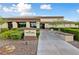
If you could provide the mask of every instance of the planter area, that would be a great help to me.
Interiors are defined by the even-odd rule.
[[[0,39],[1,39],[4,40],[2,39],[9,40],[7,39],[19,40],[23,38],[23,31],[18,29],[6,30],[5,29],[1,31],[3,32],[0,33]]]
[[[68,28],[64,28],[62,29],[61,30],[61,31],[67,33],[74,34],[74,40],[79,41],[79,29]]]
[[[73,34],[74,36],[74,38],[73,36],[74,40],[79,41],[79,28],[51,28],[54,29],[56,31],[60,31],[66,33]]]
[[[38,29],[36,32],[36,37],[35,38],[31,38],[31,40],[26,39],[25,41],[24,38],[24,31],[19,29],[12,29],[10,30],[6,29],[2,29],[2,32],[0,34],[0,54],[3,55],[36,55],[37,53],[38,42],[39,36],[40,31]],[[29,36],[29,38],[30,38],[30,37]]]
[[[73,39],[74,35],[72,34],[62,32],[58,31],[54,31],[56,35],[60,37],[64,40],[68,42],[75,41]]]
[[[15,40],[17,41],[13,40],[0,40],[0,55],[36,55],[37,53],[37,48],[38,40],[29,40],[31,41],[27,40],[28,41],[20,40]],[[14,47],[15,47],[15,49],[11,48]],[[13,50],[13,51],[12,52],[12,50]]]

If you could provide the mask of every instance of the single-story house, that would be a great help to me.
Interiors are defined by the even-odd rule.
[[[33,17],[29,16],[31,17],[8,17],[3,19],[6,21],[3,25],[2,23],[2,28],[10,28],[8,29],[15,28],[42,28],[42,29],[54,27],[77,27],[79,26],[71,23],[67,23],[63,25],[64,24],[60,25],[62,24],[57,25],[53,25],[50,23],[53,23],[55,21],[60,21],[60,22],[64,21],[64,17],[62,16],[31,16]]]

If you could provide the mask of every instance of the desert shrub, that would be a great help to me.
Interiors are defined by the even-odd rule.
[[[11,39],[15,40],[22,39],[23,33],[23,31],[15,30],[8,30],[10,31],[6,31],[0,34],[0,39]]]
[[[17,30],[19,28],[13,28],[10,30]]]
[[[10,38],[15,40],[20,39],[22,39],[22,32],[16,30],[12,32],[10,36]]]
[[[2,32],[8,31],[10,29],[6,28],[2,28],[1,31]]]
[[[10,37],[10,33],[11,32],[7,31],[0,34],[0,39],[9,39]]]
[[[39,38],[40,32],[39,28],[38,30],[37,28],[36,33],[37,38]]]
[[[11,39],[18,40],[16,39],[21,39],[20,33],[19,35],[18,33],[16,34],[12,33],[11,35]]]

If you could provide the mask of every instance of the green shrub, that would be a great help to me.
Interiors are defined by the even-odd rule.
[[[53,28],[53,30],[57,30],[58,32],[58,28]]]
[[[11,32],[7,31],[0,34],[0,39],[9,39],[10,37],[10,33]]]
[[[74,40],[75,40],[79,41],[79,29],[74,29],[68,28],[64,28],[60,30],[67,33],[75,34],[74,35]]]
[[[1,31],[2,32],[8,31],[10,29],[6,28],[2,28]]]
[[[11,32],[10,38],[14,40],[17,40],[22,39],[22,32],[17,30],[15,30]]]
[[[0,39],[11,39],[16,40],[24,38],[23,37],[23,31],[15,30],[8,30],[10,31],[6,31],[0,34]]]
[[[11,39],[18,40],[16,39],[21,39],[21,38],[20,34],[11,34]]]
[[[17,30],[19,28],[13,28],[10,30]]]
[[[37,28],[36,33],[37,38],[39,38],[40,32],[39,28],[38,30]]]

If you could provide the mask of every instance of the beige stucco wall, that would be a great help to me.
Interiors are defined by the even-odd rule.
[[[71,24],[62,24],[55,26],[58,27],[73,27],[77,28],[78,26],[79,25]]]
[[[45,23],[45,28],[49,28],[53,26],[52,25],[47,23]]]
[[[30,28],[30,22],[26,22],[26,28]]]
[[[64,27],[71,27],[71,25],[69,24],[64,24]]]
[[[77,27],[77,25],[73,24],[69,25],[72,27]]]
[[[62,18],[41,18],[41,20],[40,18],[41,22],[50,22],[57,21],[61,21],[65,19]]]
[[[63,29],[64,25],[62,24],[60,24],[55,27],[62,27]]]
[[[78,28],[78,25],[72,24],[64,24],[52,25],[45,23],[45,28],[56,27],[61,27],[62,28],[67,27],[71,27]]]
[[[40,22],[36,22],[36,27],[39,28],[40,28]]]
[[[78,25],[72,24],[71,24],[64,24],[65,27],[76,27],[77,29]]]
[[[8,23],[4,23],[3,25],[2,23],[2,28],[8,28]]]
[[[17,28],[17,23],[16,22],[12,22],[13,26],[13,28]]]

